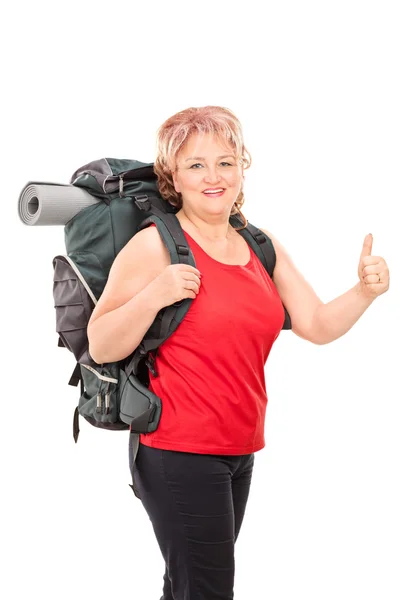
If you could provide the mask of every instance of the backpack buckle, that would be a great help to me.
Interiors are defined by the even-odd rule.
[[[266,241],[266,237],[265,236],[262,232],[258,231],[254,233],[254,237],[255,237],[257,242],[260,244],[260,243],[264,243]]]
[[[148,196],[146,195],[137,195],[139,196],[134,196],[136,205],[137,205],[140,210],[147,211],[147,212],[151,210],[151,203]]]
[[[177,250],[180,255],[183,255],[188,256],[189,254],[189,249],[185,246],[179,245],[178,243],[177,248]]]

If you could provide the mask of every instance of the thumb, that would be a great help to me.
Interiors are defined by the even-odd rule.
[[[361,258],[368,256],[370,256],[372,251],[373,237],[371,233],[365,237],[361,254]]]

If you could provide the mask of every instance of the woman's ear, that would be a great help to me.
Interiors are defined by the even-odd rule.
[[[180,187],[177,178],[176,171],[174,171],[170,174],[172,174],[172,177],[175,190],[178,193],[180,193]]]

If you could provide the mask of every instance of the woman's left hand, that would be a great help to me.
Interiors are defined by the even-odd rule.
[[[386,261],[380,256],[371,256],[373,240],[372,234],[368,234],[365,238],[358,268],[358,273],[361,285],[361,290],[364,295],[370,299],[374,299],[388,290],[390,279],[389,270]]]

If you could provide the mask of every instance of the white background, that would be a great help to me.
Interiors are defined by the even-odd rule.
[[[398,234],[400,108],[398,2],[383,0],[242,2],[172,1],[161,4],[138,2],[57,3],[40,1],[11,3],[3,15],[1,125],[2,203],[2,366],[1,491],[2,597],[8,600],[36,597],[44,600],[129,598],[155,600],[161,595],[162,561],[146,513],[128,486],[127,433],[98,431],[81,420],[81,436],[76,446],[72,438],[72,417],[79,391],[67,384],[75,363],[69,351],[57,347],[52,291],[52,258],[64,250],[63,227],[27,227],[18,220],[18,194],[29,180],[66,182],[78,166],[105,156],[153,161],[156,128],[169,116],[189,106],[222,105],[231,108],[241,120],[253,164],[246,174],[246,201],[243,211],[250,221],[275,233],[325,303],[354,286],[364,235],[374,233],[373,253],[385,257],[391,270],[391,289],[374,303],[347,335],[332,344],[316,347],[288,332],[281,332],[266,366],[268,402],[265,449],[258,453],[247,513],[237,545],[236,599],[306,600],[400,600],[399,386],[399,249]]]

